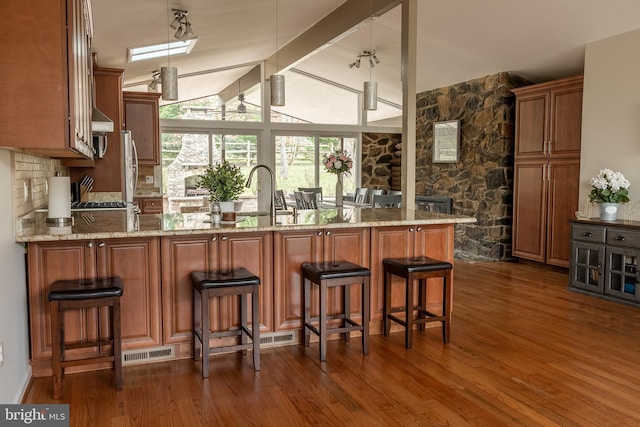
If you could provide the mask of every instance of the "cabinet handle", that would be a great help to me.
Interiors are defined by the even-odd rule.
[[[417,231],[421,231],[422,229],[422,227],[417,227]]]
[[[105,247],[105,242],[100,242],[98,245],[98,247],[102,248]]]
[[[586,232],[582,234],[584,235],[582,236],[587,237],[592,237],[592,233],[590,232]]]
[[[408,230],[409,232],[413,232],[414,230],[413,226],[412,228],[411,226]]]
[[[331,234],[331,231],[327,231],[326,234],[328,236],[332,235]]]
[[[93,247],[93,243],[92,242],[88,242],[86,245],[86,247],[91,248]]]
[[[211,236],[211,241],[214,242],[218,241],[217,240],[217,236],[213,236],[212,238]]]
[[[618,241],[625,241],[626,239],[626,237],[622,236],[617,236],[616,239]]]
[[[222,236],[221,239],[222,241],[226,241],[227,240],[227,236]]]
[[[320,230],[318,233],[317,231],[317,236],[322,236],[322,232]]]

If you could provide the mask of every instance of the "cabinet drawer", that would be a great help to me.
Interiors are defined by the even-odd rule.
[[[607,228],[606,237],[606,242],[608,245],[612,245],[624,247],[640,248],[640,231],[635,231],[624,229],[611,228]]]
[[[603,243],[605,234],[603,227],[585,225],[573,224],[572,229],[572,239],[575,240],[591,242],[598,243]]]

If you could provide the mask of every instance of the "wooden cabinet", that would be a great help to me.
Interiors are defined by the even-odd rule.
[[[136,238],[132,239],[116,239],[29,243],[28,251],[29,298],[32,364],[35,376],[50,375],[51,344],[50,331],[50,304],[46,298],[50,284],[59,279],[79,279],[117,275],[122,278],[124,287],[122,299],[122,338],[123,350],[161,345],[160,304],[160,246],[158,238]],[[105,312],[94,309],[70,310],[65,313],[65,335],[67,341],[77,341],[96,338],[97,329],[100,324],[100,334],[107,334]],[[94,351],[90,349],[80,349],[85,353]]]
[[[301,264],[305,262],[312,262],[346,260],[362,266],[369,267],[370,254],[369,250],[370,232],[368,228],[354,228],[352,229],[339,229],[284,231],[274,233],[274,251],[275,255],[274,276],[274,322],[276,331],[282,330],[301,329],[303,316],[302,287],[302,281],[300,269]],[[339,312],[342,302],[338,289],[332,289],[328,297],[329,313]],[[351,298],[352,313],[357,313],[360,306],[359,296],[354,293]],[[317,307],[317,288],[312,296],[312,307]]]
[[[178,357],[192,357],[191,345],[193,338],[192,326],[193,322],[191,272],[244,267],[261,278],[260,296],[261,332],[273,332],[273,298],[272,271],[273,265],[272,236],[271,232],[233,233],[222,233],[192,236],[172,236],[162,238],[162,294],[163,344],[176,344]],[[212,331],[221,331],[237,324],[238,312],[238,296],[210,298],[211,320],[210,327]]]
[[[454,252],[453,225],[441,225],[435,226],[418,225],[410,226],[375,227],[371,230],[371,319],[379,321],[372,325],[372,331],[380,332],[384,300],[383,284],[384,278],[382,262],[384,258],[395,258],[421,256],[426,256],[453,263],[454,259]],[[439,310],[442,305],[442,285],[440,279],[429,279],[427,302],[430,309]],[[404,302],[403,293],[399,291],[393,293],[392,305],[398,307],[403,306]],[[401,287],[402,279],[394,276],[392,286]],[[417,290],[415,300],[417,300]]]
[[[163,199],[159,197],[158,198],[154,197],[143,197],[141,198],[134,198],[133,203],[138,206],[142,214],[159,214],[163,213]]]
[[[587,223],[575,221],[572,225],[572,254],[570,272],[570,288],[585,293],[614,301],[628,303],[635,305],[640,304],[640,223],[636,222],[623,225],[609,224],[593,222]]]
[[[0,56],[11,62],[11,66],[3,67],[3,95],[0,99],[0,146],[19,147],[27,151],[52,157],[92,157],[91,120],[92,103],[91,74],[92,65],[91,46],[92,29],[89,0],[44,0],[37,2],[26,2],[18,0],[3,0],[2,7],[5,16],[12,16],[3,24],[3,41],[0,45]]]
[[[63,161],[64,165],[70,167],[71,182],[79,182],[86,174],[94,177],[93,191],[104,192],[122,192],[123,186],[121,132],[123,125],[123,106],[122,87],[124,70],[95,67],[94,72],[94,80],[95,102],[97,108],[113,121],[114,132],[107,134],[108,148],[103,158],[90,160],[70,159]]]
[[[578,207],[580,160],[582,103],[582,76],[515,89],[516,97],[516,136],[514,178],[513,251],[514,256],[568,268],[570,255],[570,230],[569,223]]]
[[[132,138],[135,143],[138,156],[139,165],[160,165],[159,109],[159,100],[160,94],[156,93],[140,92],[124,92],[123,97],[125,122],[124,123],[125,129],[132,131]]]

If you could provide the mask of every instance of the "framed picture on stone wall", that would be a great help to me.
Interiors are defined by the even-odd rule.
[[[460,120],[453,120],[449,121],[434,122],[433,126],[433,163],[455,163],[459,161],[460,126]]]

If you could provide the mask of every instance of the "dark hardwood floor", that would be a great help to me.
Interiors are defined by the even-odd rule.
[[[640,310],[567,291],[567,273],[526,264],[508,263],[456,263],[452,343],[443,346],[439,327],[414,334],[413,350],[404,349],[402,332],[389,336],[372,335],[370,356],[361,355],[360,339],[329,341],[326,364],[318,361],[317,345],[265,348],[261,353],[261,372],[254,373],[250,356],[231,354],[213,356],[209,380],[201,379],[198,365],[188,360],[125,367],[125,389],[118,393],[111,387],[112,371],[66,375],[63,401],[53,401],[51,378],[35,378],[27,393],[24,403],[70,403],[71,426],[303,426],[307,425],[388,426],[625,426],[640,425]]]

